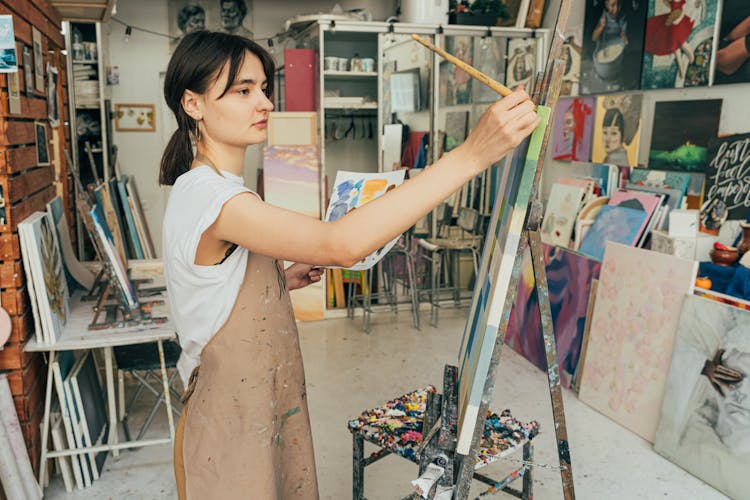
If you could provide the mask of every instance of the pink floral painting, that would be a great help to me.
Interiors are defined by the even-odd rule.
[[[695,262],[615,243],[608,243],[605,250],[587,347],[587,352],[581,375],[579,396],[582,401],[650,442],[654,442],[683,300],[692,289],[697,270]]]

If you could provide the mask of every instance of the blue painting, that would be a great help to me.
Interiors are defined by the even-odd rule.
[[[610,241],[633,246],[636,242],[640,228],[648,215],[646,211],[620,206],[612,206],[608,205],[602,207],[601,211],[582,241],[580,252],[598,261],[603,260],[606,243]]]

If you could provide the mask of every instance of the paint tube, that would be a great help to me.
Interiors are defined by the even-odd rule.
[[[448,457],[444,454],[438,454],[427,467],[424,473],[417,479],[411,482],[414,487],[417,494],[426,499],[429,498],[429,494],[433,486],[443,474],[448,462]]]

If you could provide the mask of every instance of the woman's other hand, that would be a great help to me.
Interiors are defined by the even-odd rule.
[[[521,84],[514,92],[491,105],[485,112],[464,143],[454,151],[465,157],[466,164],[471,168],[475,168],[478,173],[492,165],[502,158],[531,134],[539,123],[539,119],[534,110],[534,105]]]
[[[320,281],[324,270],[323,268],[301,263],[294,263],[285,270],[287,289],[290,290],[299,289]]]

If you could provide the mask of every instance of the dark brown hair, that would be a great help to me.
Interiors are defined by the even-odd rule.
[[[222,69],[228,62],[228,77],[226,87],[219,98],[223,97],[232,85],[243,62],[246,54],[250,52],[259,58],[263,67],[267,83],[266,95],[270,97],[274,84],[274,61],[268,52],[254,41],[241,36],[224,33],[199,30],[184,36],[176,48],[169,62],[165,77],[164,96],[167,104],[176,117],[178,128],[174,133],[164,151],[161,161],[159,179],[160,185],[172,185],[180,175],[188,171],[194,158],[191,140],[191,135],[198,136],[198,123],[185,112],[181,103],[185,91],[189,90],[202,95],[219,76]]]

